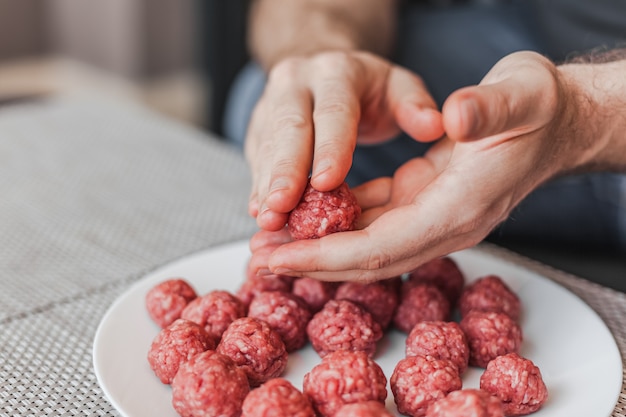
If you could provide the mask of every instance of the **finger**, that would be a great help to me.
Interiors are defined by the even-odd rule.
[[[358,203],[362,210],[366,210],[376,206],[380,206],[390,201],[391,193],[392,181],[390,177],[382,177],[367,182],[351,189],[356,198]]]
[[[346,176],[352,164],[352,155],[355,147],[360,116],[360,107],[358,91],[355,85],[356,80],[351,76],[350,59],[343,57],[332,57],[332,62],[326,62],[327,55],[319,59],[313,69],[323,72],[328,71],[327,75],[317,78],[317,82],[313,86],[313,118],[315,129],[315,143],[311,182],[314,188],[320,191],[329,191],[339,186]]]
[[[263,247],[273,245],[278,245],[282,244],[287,243],[293,240],[290,235],[287,229],[285,228],[278,231],[273,231],[261,230],[254,234],[251,238],[249,244],[250,251],[253,252]]]
[[[387,99],[394,110],[395,117],[400,128],[416,140],[427,142],[440,138],[444,132],[441,115],[434,100],[419,77],[406,69],[399,67],[393,67],[389,75]]]
[[[280,245],[269,245],[260,248],[253,252],[250,257],[247,268],[249,274],[254,276],[256,275],[260,275],[264,276],[269,275],[274,275],[270,270],[268,266],[269,259],[271,255]]]
[[[259,128],[251,133],[250,140],[256,141],[256,147],[252,144],[248,149],[248,159],[252,161],[251,166],[253,174],[252,189],[248,206],[248,211],[252,217],[256,217],[257,223],[261,229],[274,230],[278,230],[284,226],[287,220],[287,214],[282,212],[271,210],[267,204],[267,198],[272,166],[268,163],[271,159],[272,136],[267,134],[268,128],[267,123],[261,122]],[[266,114],[266,108],[264,105],[257,114]]]
[[[244,152],[250,168],[252,182],[248,206],[248,212],[251,216],[256,218],[258,214],[260,206],[259,195],[259,188],[262,181],[263,173],[263,167],[258,162],[261,157],[259,148],[260,146],[262,125],[263,115],[262,117],[263,107],[263,98],[261,98],[253,110],[246,134],[246,138],[244,144]]]
[[[383,214],[391,209],[393,207],[389,204],[374,207],[363,211],[361,215],[358,219],[355,228],[358,229],[363,229],[370,225],[374,221]]]
[[[555,84],[553,77],[542,65],[524,65],[523,70],[518,68],[510,76],[492,83],[488,83],[461,89],[452,94],[444,104],[443,109],[443,121],[446,132],[451,139],[459,141],[469,141],[506,133],[512,133],[516,136],[537,130],[549,122],[553,115],[551,110],[556,99]]]
[[[281,68],[274,69],[271,75],[271,85],[268,96],[268,104],[269,110],[266,115],[267,119],[271,124],[269,130],[272,144],[269,157],[271,162],[271,171],[266,205],[271,209],[280,212],[287,212],[294,208],[299,200],[307,182],[311,166],[313,143],[312,97],[308,87],[297,78],[290,81],[283,81],[287,76],[282,73],[290,70]]]

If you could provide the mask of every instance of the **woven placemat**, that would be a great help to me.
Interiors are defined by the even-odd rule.
[[[29,105],[0,109],[0,300],[0,417],[28,416],[119,415],[106,399],[97,383],[92,366],[92,345],[97,326],[113,301],[134,282],[156,267],[188,254],[230,241],[248,238],[257,228],[246,212],[249,174],[240,152],[200,131],[171,122],[140,108],[88,97],[66,97]]]
[[[0,281],[0,417],[27,416],[118,416],[98,385],[92,367],[92,344],[97,326],[110,305],[136,281],[155,268],[191,253],[225,243],[248,238],[257,228],[246,212],[249,174],[241,154],[224,143],[201,132],[164,119],[143,109],[86,97],[68,97],[0,110]],[[486,245],[484,249],[554,280],[582,298],[604,319],[615,337],[623,358],[626,351],[626,295],[550,268],[497,247]],[[623,389],[612,417],[626,417],[626,395]]]

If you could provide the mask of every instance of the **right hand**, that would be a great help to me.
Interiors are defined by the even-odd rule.
[[[311,173],[311,183],[318,191],[329,191],[339,186],[346,176],[352,164],[352,155],[357,142],[367,144],[378,143],[392,138],[402,130],[418,141],[438,140],[443,134],[442,116],[420,77],[384,59],[369,53],[356,51],[331,51],[314,55],[287,58],[275,65],[270,72],[265,90],[253,113],[246,139],[245,151],[252,173],[252,188],[248,210],[262,230],[277,231],[285,225],[288,214],[298,203]]]

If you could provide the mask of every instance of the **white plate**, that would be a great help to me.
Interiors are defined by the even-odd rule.
[[[614,339],[605,324],[589,306],[567,290],[546,278],[473,248],[451,255],[457,262],[469,281],[488,274],[498,274],[520,296],[524,310],[521,322],[524,338],[520,354],[529,358],[540,368],[549,392],[549,399],[541,410],[533,415],[538,417],[608,416],[612,413],[622,386],[622,361]],[[160,382],[149,367],[146,357],[151,343],[160,329],[150,319],[145,309],[144,298],[147,291],[162,280],[173,277],[183,277],[193,285],[200,295],[214,289],[237,290],[245,275],[245,267],[249,254],[247,242],[236,243],[204,251],[174,262],[149,274],[134,285],[113,304],[101,321],[94,340],[93,360],[96,374],[103,391],[117,410],[125,417],[143,417],[147,416],[178,417],[171,405],[171,388]],[[393,330],[383,340],[375,358],[389,379],[395,365],[404,355],[404,335]],[[301,390],[303,375],[321,360],[308,344],[304,349],[290,355],[285,377]],[[477,387],[481,372],[479,368],[470,368],[463,378],[464,387]],[[390,391],[386,407],[396,412]]]

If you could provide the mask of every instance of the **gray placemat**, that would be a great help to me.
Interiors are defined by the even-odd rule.
[[[154,268],[193,252],[223,243],[248,238],[257,228],[246,212],[249,174],[239,152],[202,132],[171,122],[140,108],[86,97],[64,97],[36,104],[0,109],[0,383],[0,417],[18,416],[43,416],[118,415],[103,395],[93,372],[91,348],[97,325],[112,302],[132,284]],[[581,297],[603,318],[613,333],[623,356],[626,351],[626,295],[555,270],[495,247],[484,246],[488,250],[555,280]],[[626,416],[626,395],[623,389],[613,417]]]
[[[0,108],[0,397],[0,416],[40,416],[117,415],[98,387],[92,368],[91,348],[96,328],[107,308],[130,284],[157,266],[198,250],[250,236],[257,228],[246,212],[250,176],[240,153],[224,143],[201,132],[166,120],[140,108],[84,97],[68,97],[12,108]]]

